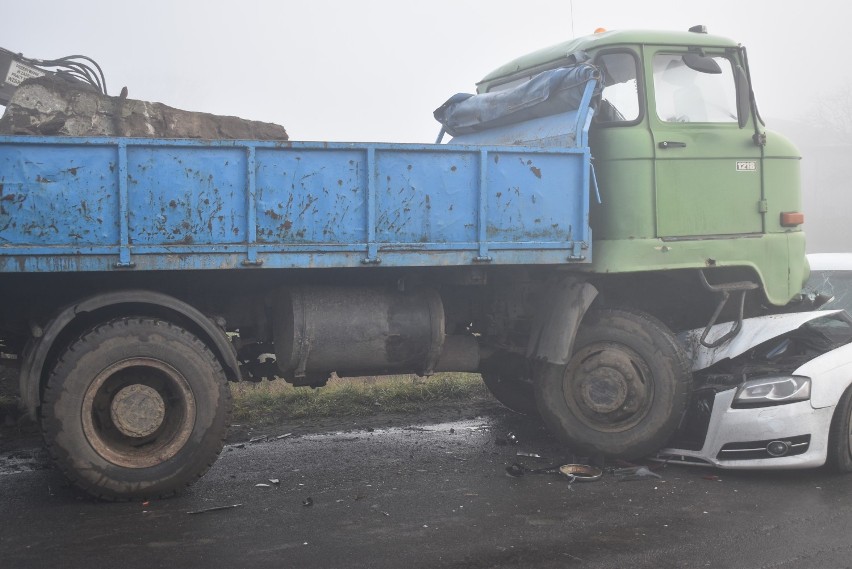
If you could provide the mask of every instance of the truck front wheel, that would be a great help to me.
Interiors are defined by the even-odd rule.
[[[544,364],[539,367],[534,387],[537,405],[543,419],[550,429],[576,453],[592,456],[600,455],[630,459],[644,456],[661,448],[675,430],[686,407],[691,387],[691,373],[685,353],[667,327],[656,319],[642,312],[620,308],[604,308],[590,311],[585,317],[577,335],[572,356],[567,365]]]
[[[69,479],[91,495],[110,500],[162,497],[176,493],[201,476],[212,464],[221,450],[230,415],[231,397],[224,372],[217,359],[204,343],[191,333],[173,324],[155,318],[136,317],[115,319],[89,330],[69,346],[61,356],[48,379],[44,394],[42,429],[50,454]]]

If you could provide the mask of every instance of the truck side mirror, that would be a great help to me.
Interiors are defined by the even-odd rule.
[[[718,63],[711,57],[692,52],[688,52],[682,56],[682,61],[687,67],[700,73],[715,74],[721,74],[722,70]]]

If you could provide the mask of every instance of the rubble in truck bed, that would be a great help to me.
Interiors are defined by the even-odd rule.
[[[106,96],[81,83],[51,76],[45,76],[24,81],[12,97],[0,121],[0,134],[17,135],[44,135],[216,139],[289,140],[285,127],[276,124],[177,109],[166,105],[127,98],[124,90],[120,96]]]

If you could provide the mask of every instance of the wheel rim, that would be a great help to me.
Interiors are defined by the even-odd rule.
[[[588,345],[577,351],[566,368],[563,378],[563,392],[567,406],[578,419],[591,428],[604,432],[615,432],[624,431],[634,427],[643,420],[651,408],[654,392],[653,376],[646,362],[633,350],[621,344],[605,342]]]
[[[188,381],[178,370],[159,360],[139,356],[118,362],[106,368],[95,377],[84,396],[82,419],[84,433],[92,447],[100,456],[116,465],[132,468],[144,468],[154,466],[173,458],[186,443],[192,432],[196,415],[195,401]]]

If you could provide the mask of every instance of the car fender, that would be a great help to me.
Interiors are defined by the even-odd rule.
[[[836,405],[842,395],[852,384],[852,344],[847,344],[819,356],[802,365],[794,371],[792,375],[803,376],[811,378],[811,405],[815,408],[827,407]]]

